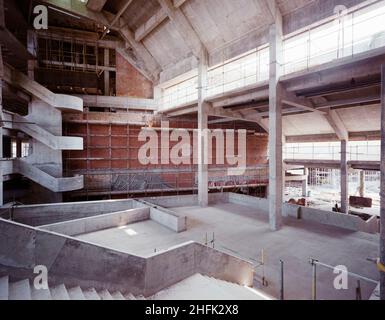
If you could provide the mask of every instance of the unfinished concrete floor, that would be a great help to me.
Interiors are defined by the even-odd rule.
[[[377,280],[379,276],[375,265],[365,259],[378,257],[378,236],[344,230],[339,228],[289,218],[285,220],[285,226],[279,232],[270,232],[267,217],[249,207],[226,203],[203,209],[199,207],[188,207],[172,208],[178,213],[187,216],[188,230],[178,234],[152,221],[146,221],[123,227],[105,230],[79,236],[81,239],[127,252],[144,256],[151,254],[155,250],[160,251],[181,243],[192,240],[203,243],[207,232],[209,241],[215,232],[215,248],[243,258],[256,264],[259,260],[261,248],[265,250],[266,261],[265,274],[269,285],[262,290],[275,297],[279,297],[279,259],[283,260],[285,264],[285,299],[311,299],[311,281],[312,269],[308,258],[314,258],[320,261],[334,266],[343,265],[347,267],[349,271]],[[336,290],[333,285],[334,275],[332,271],[318,266],[317,287],[318,299],[355,299],[356,278],[349,278],[349,290]],[[361,281],[363,299],[367,299],[375,288],[374,284]],[[258,286],[262,270],[257,267],[255,285]]]

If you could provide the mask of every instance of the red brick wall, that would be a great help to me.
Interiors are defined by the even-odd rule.
[[[117,52],[116,55],[116,96],[127,96],[139,98],[153,98],[153,86],[152,82],[148,80],[129,63]]]
[[[159,180],[173,188],[180,189],[193,189],[196,182],[197,166],[193,164],[176,166],[172,164],[166,165],[161,164],[144,166],[138,161],[138,150],[145,143],[138,141],[138,135],[142,126],[110,124],[95,124],[65,123],[66,134],[70,136],[80,136],[84,138],[84,151],[63,151],[65,169],[71,174],[77,173],[85,175],[85,190],[93,192],[102,192],[116,191],[119,187],[118,175],[128,175],[133,171],[142,172],[149,177],[153,175],[156,179],[153,186],[147,185],[146,190],[157,189],[157,181]],[[267,176],[265,170],[261,173],[258,169],[254,170],[258,165],[267,164],[267,153],[268,137],[263,135],[259,136],[247,134],[247,166],[252,169],[240,177],[236,178],[237,184],[262,184],[267,183]],[[209,174],[210,186],[229,185],[225,180],[227,174],[226,170],[229,166],[226,160],[224,165],[209,164],[210,173]],[[170,128],[196,128],[196,122],[180,121],[170,121]],[[213,141],[212,151],[213,163],[216,163],[216,145]],[[236,136],[235,153],[238,154]],[[170,142],[170,149],[177,143]],[[222,128],[218,124],[217,128]],[[192,141],[192,131],[190,135]]]

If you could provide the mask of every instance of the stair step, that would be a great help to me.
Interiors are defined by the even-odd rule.
[[[61,284],[51,289],[51,295],[54,301],[55,300],[70,300],[70,298],[68,294],[68,292],[64,284]]]
[[[31,290],[28,278],[23,280],[12,283],[9,284],[9,300],[31,300]]]
[[[68,294],[71,300],[85,300],[85,297],[82,290],[79,286],[71,288],[68,290]]]
[[[31,296],[32,300],[52,300],[52,298],[51,293],[49,288],[47,289],[36,289],[32,283],[31,285]]]
[[[116,292],[115,292],[111,294],[114,300],[126,300],[122,294],[122,293],[118,291]]]
[[[125,298],[128,300],[137,300],[133,294],[130,293],[126,295]]]
[[[0,278],[0,300],[8,300],[9,290],[9,277],[7,276],[5,276]]]
[[[83,290],[83,293],[86,300],[101,300],[100,296],[98,294],[94,288],[89,288],[91,289]]]
[[[101,298],[103,300],[114,300],[112,296],[108,290],[103,290],[99,292],[98,293],[98,294]]]

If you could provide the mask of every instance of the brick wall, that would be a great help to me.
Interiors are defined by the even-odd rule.
[[[177,165],[171,164],[165,165],[161,164],[143,165],[138,159],[139,148],[146,142],[138,142],[138,136],[142,126],[136,125],[120,124],[70,123],[65,123],[66,136],[82,136],[84,140],[84,151],[63,151],[65,171],[69,174],[81,174],[85,176],[85,187],[81,194],[100,194],[107,195],[126,194],[134,195],[141,192],[146,193],[152,192],[162,194],[168,190],[177,190],[184,192],[196,189],[197,185],[197,166],[193,161],[193,156],[190,157],[190,164]],[[267,164],[267,153],[268,137],[264,135],[255,135],[251,133],[247,135],[247,171],[244,175],[229,177],[227,173],[229,166],[226,161],[224,165],[216,165],[216,143],[214,138],[212,149],[213,164],[209,166],[209,186],[214,187],[244,185],[267,184],[267,169],[259,167]],[[170,128],[185,128],[192,129],[196,128],[196,121],[170,121]],[[159,139],[157,152],[160,159],[160,132],[158,132]],[[170,142],[170,151],[177,142]],[[192,141],[193,133],[189,129],[190,141]],[[235,154],[238,155],[236,135]],[[227,128],[223,125],[217,125],[216,128]],[[89,117],[92,113],[84,115]]]
[[[152,82],[148,80],[130,64],[116,51],[116,96],[127,96],[141,98],[153,98],[153,86]]]

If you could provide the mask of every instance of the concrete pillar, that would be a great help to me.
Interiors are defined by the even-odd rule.
[[[19,139],[17,139],[16,142],[16,156],[17,158],[21,158],[22,156],[22,141]]]
[[[278,6],[275,9],[275,24],[270,27],[269,36],[270,47],[269,104],[269,215],[270,227],[273,231],[281,229],[282,223],[282,214],[283,192],[284,181],[283,176],[282,134],[282,105],[281,101],[282,95],[282,88],[279,82],[282,67],[282,17],[279,11]]]
[[[34,57],[34,59],[28,60],[27,65],[28,63],[28,77],[33,80],[34,80],[35,76],[35,69],[37,65],[37,61],[36,56],[37,58],[37,41],[38,43],[37,35],[35,30],[29,29],[27,32],[27,49],[30,54]]]
[[[105,96],[109,96],[110,94],[110,75],[109,71],[105,70],[104,73],[104,94]],[[110,49],[106,48],[104,50],[104,66],[107,67],[108,67],[110,62],[109,54],[109,50]]]
[[[341,144],[341,177],[340,181],[341,185],[341,212],[344,213],[348,213],[349,208],[348,181],[348,174],[347,153],[347,149],[348,141],[342,139]]]
[[[307,179],[303,180],[302,187],[302,195],[303,197],[307,197],[308,195],[308,175],[309,173],[308,168],[305,167],[304,170],[304,175],[306,178]]]
[[[380,263],[385,266],[385,63],[382,67],[382,75],[381,98],[381,160],[380,168],[381,174],[381,182],[380,195],[381,196],[380,211]],[[380,299],[385,301],[385,273],[381,271],[380,276]]]
[[[200,57],[198,69],[198,197],[199,205],[203,207],[208,206],[208,138],[207,132],[208,128],[208,105],[204,100],[206,96],[207,88],[208,57],[208,52],[204,49],[202,49],[201,57]]]
[[[3,66],[2,53],[2,49],[0,44],[0,120],[3,120],[2,119],[3,110],[2,101],[2,84],[1,86],[4,71]],[[3,198],[3,172],[2,167],[0,162],[0,206],[4,205]],[[2,126],[3,128],[3,123],[0,121],[0,158],[3,159],[3,131]]]
[[[360,180],[359,193],[360,197],[365,197],[365,172],[366,171],[362,170],[360,172]]]

